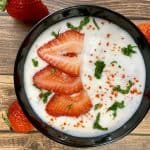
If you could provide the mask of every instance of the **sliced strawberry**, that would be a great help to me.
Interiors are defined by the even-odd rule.
[[[46,107],[46,109],[47,113],[53,116],[57,116],[55,117],[62,116],[74,116],[78,117],[80,115],[84,114],[88,112],[92,106],[92,104],[88,96],[85,91],[83,91],[81,92],[70,96],[68,95],[54,95],[52,99],[49,102]]]
[[[8,113],[8,117],[12,130],[18,132],[22,132],[24,133],[29,132],[33,130],[33,126],[32,125],[26,117],[22,111],[22,110],[17,101],[16,101],[12,103],[9,108]]]
[[[45,44],[41,47],[38,50],[38,55],[44,60],[48,63],[57,68],[69,74],[74,75],[79,75],[80,69],[80,63],[81,51],[83,47],[83,44],[84,34],[74,30],[69,30],[62,33],[54,39]]]
[[[143,33],[150,44],[150,22],[144,22],[138,25],[138,26],[141,31],[142,33],[143,31]]]
[[[74,77],[59,70],[49,65],[35,74],[33,78],[33,81],[36,86],[43,89],[53,91],[59,93],[67,94],[71,94],[77,92],[78,92],[82,89],[82,85],[81,81],[79,77]]]

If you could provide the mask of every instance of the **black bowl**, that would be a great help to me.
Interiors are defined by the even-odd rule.
[[[18,53],[15,64],[14,73],[14,79],[16,95],[25,114],[34,126],[41,132],[48,137],[60,143],[71,146],[78,147],[89,147],[101,145],[109,143],[117,140],[123,137],[132,131],[142,120],[148,111],[150,107],[150,46],[143,35],[133,23],[128,20],[128,19],[117,13],[105,8],[96,6],[80,5],[82,6],[77,6],[71,7],[58,11],[53,14],[46,17],[33,27],[26,37],[21,46]],[[116,24],[128,32],[133,38],[137,44],[143,56],[145,62],[146,72],[146,82],[144,94],[143,98],[140,105],[134,115],[121,127],[115,131],[101,136],[86,138],[75,137],[64,133],[57,130],[48,125],[41,120],[36,114],[30,105],[27,96],[25,92],[24,83],[24,66],[27,55],[33,43],[40,34],[46,29],[52,25],[58,22],[68,18],[76,17],[79,16],[91,16],[103,18],[112,22]]]

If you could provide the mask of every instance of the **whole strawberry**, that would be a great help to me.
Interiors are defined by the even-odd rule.
[[[41,0],[2,0],[1,4],[0,5],[1,10],[5,10],[6,9],[9,15],[13,17],[18,20],[25,22],[36,22],[43,18],[44,17],[49,14],[47,7],[43,4]]]
[[[33,126],[32,125],[28,120],[22,111],[22,110],[17,101],[13,102],[10,106],[8,110],[8,118],[10,125],[10,126],[12,130],[17,132],[21,132],[25,133],[33,130]]]

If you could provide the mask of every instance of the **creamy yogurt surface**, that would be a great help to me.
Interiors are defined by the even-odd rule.
[[[140,104],[143,94],[145,83],[145,67],[144,63],[143,58],[136,44],[130,34],[128,33],[118,26],[108,21],[103,19],[95,18],[98,27],[94,24],[92,16],[90,17],[90,21],[80,32],[85,34],[84,39],[84,45],[82,53],[82,60],[80,74],[83,86],[86,91],[92,102],[93,106],[89,112],[78,117],[54,117],[48,114],[45,110],[46,103],[45,105],[39,96],[40,90],[35,87],[32,79],[35,73],[46,66],[48,64],[42,60],[37,54],[37,49],[55,37],[50,34],[54,31],[61,33],[69,29],[68,28],[65,23],[69,22],[77,26],[78,26],[83,17],[78,17],[65,20],[54,25],[50,27],[41,34],[33,44],[29,52],[25,63],[24,70],[24,76],[25,90],[30,103],[33,109],[42,120],[48,124],[56,129],[68,134],[79,137],[91,137],[105,134],[113,131],[117,129],[127,122],[134,114]],[[100,61],[105,63],[105,66],[102,72],[100,80],[95,77],[95,62]],[[134,52],[130,57],[123,54],[121,50],[129,45],[134,46]],[[115,91],[114,88],[120,86],[120,88],[125,90],[129,85],[130,80],[132,82],[132,86],[127,94],[123,94],[118,91]],[[99,123],[103,128],[107,128],[107,130],[94,129],[93,126],[94,123],[98,114],[100,114]],[[125,106],[116,110],[116,114],[114,117],[114,111],[109,108],[116,102]],[[32,63],[32,59],[36,59],[38,62],[38,67],[34,67]],[[49,97],[49,101],[53,95],[52,93]]]

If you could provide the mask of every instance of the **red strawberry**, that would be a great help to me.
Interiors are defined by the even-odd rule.
[[[145,22],[138,25],[138,26],[141,31],[142,33],[143,31],[143,33],[147,39],[150,44],[150,22]]]
[[[28,120],[22,111],[22,110],[17,101],[13,102],[9,108],[8,113],[8,118],[12,129],[17,132],[23,132],[25,133],[33,130],[33,126],[32,125]]]
[[[83,44],[84,34],[78,32],[78,31],[73,30],[69,30],[62,33],[59,35],[54,39],[45,44],[41,47],[38,50],[38,55],[44,60],[48,63],[57,68],[69,74],[74,75],[79,75],[80,69],[80,61],[81,51],[83,47]]]
[[[49,102],[46,107],[46,109],[47,113],[53,116],[57,116],[55,117],[62,116],[76,116],[76,117],[80,115],[84,114],[88,112],[92,106],[92,104],[88,96],[85,91],[81,91],[81,92],[70,96],[68,95],[54,95],[52,99]]]
[[[21,21],[30,22],[34,22],[38,21],[44,17],[49,14],[47,7],[43,4],[41,0],[8,0],[6,7],[6,9],[10,16],[14,17],[14,18],[19,20]]]
[[[33,81],[36,86],[42,89],[48,90],[60,93],[67,94],[71,94],[77,92],[78,92],[82,89],[82,85],[81,81],[79,77],[74,77],[59,70],[49,65],[35,74],[33,78]]]

